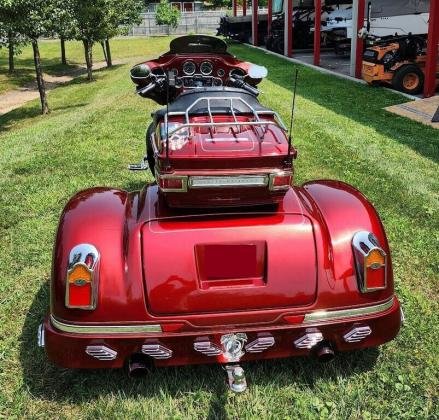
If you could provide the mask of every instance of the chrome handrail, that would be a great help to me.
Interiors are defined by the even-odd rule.
[[[266,120],[260,120],[258,121],[237,121],[236,123],[232,122],[220,122],[214,123],[216,122],[210,123],[211,122],[203,123],[192,123],[184,124],[180,125],[173,130],[168,132],[170,136],[179,131],[186,128],[199,127],[225,126],[236,125],[241,126],[245,125],[250,126],[262,126],[275,125],[275,122]]]
[[[169,136],[184,128],[211,126],[226,126],[233,125],[238,127],[248,125],[254,126],[261,125],[265,126],[276,123],[272,121],[265,121],[260,119],[260,116],[273,116],[282,130],[287,131],[286,127],[277,112],[267,110],[257,111],[246,101],[242,98],[238,97],[221,97],[202,97],[198,98],[184,111],[177,111],[166,113],[164,117],[165,128]],[[230,101],[230,112],[233,118],[233,122],[214,123],[211,107],[211,101]],[[209,122],[205,123],[190,123],[190,112],[196,104],[203,101],[207,101],[207,109],[209,118]],[[234,101],[240,102],[246,106],[253,115],[255,121],[238,121],[233,105]],[[168,121],[170,116],[184,116],[186,122],[169,133],[168,128]]]

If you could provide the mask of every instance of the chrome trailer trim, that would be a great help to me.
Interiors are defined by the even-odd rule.
[[[161,333],[163,328],[158,324],[117,325],[96,325],[74,324],[66,323],[57,319],[52,315],[50,315],[50,323],[58,330],[69,333],[88,334],[124,334]],[[369,306],[338,310],[318,311],[306,314],[302,325],[307,324],[324,321],[339,320],[377,314],[387,311],[393,306],[395,297],[393,296],[388,300],[378,304]],[[301,324],[297,324],[299,327]]]
[[[392,307],[394,303],[394,295],[390,299],[382,303],[375,305],[346,309],[339,310],[327,311],[326,310],[313,312],[306,314],[304,319],[304,323],[312,323],[320,321],[339,320],[341,319],[357,317],[375,314],[382,312],[384,312]]]
[[[126,334],[149,333],[158,333],[162,332],[161,326],[158,324],[149,324],[127,325],[95,325],[73,324],[69,324],[58,320],[52,315],[50,315],[50,322],[58,330],[69,333],[90,334]]]

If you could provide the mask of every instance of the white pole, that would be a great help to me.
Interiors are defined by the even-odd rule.
[[[358,23],[358,0],[353,0],[352,9],[352,33],[351,42],[350,65],[350,75],[355,78],[356,66],[356,52],[357,48],[358,30],[359,32]]]
[[[284,5],[284,17],[285,15],[284,22],[284,55],[288,57],[288,45],[290,41],[288,38],[289,36],[288,26],[289,20],[292,20],[292,10],[289,10],[289,1],[285,0],[283,1]]]

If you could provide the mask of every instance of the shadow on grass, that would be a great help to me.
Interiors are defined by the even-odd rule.
[[[321,106],[355,121],[365,126],[370,127],[394,141],[409,147],[418,153],[435,162],[439,162],[439,137],[435,129],[388,112],[383,108],[393,105],[410,101],[397,93],[392,93],[376,87],[351,83],[343,79],[328,75],[300,66],[297,94]],[[278,57],[262,53],[234,43],[229,44],[238,50],[241,58],[257,61],[259,65],[264,65],[269,69],[268,80],[288,90],[292,91],[295,70],[298,66],[290,63]],[[366,143],[367,138],[363,138]]]
[[[0,116],[0,133],[7,131],[14,127],[17,124],[25,120],[29,120],[41,116],[41,109],[39,99],[38,97],[9,112]],[[95,70],[93,72],[96,78],[91,83],[84,77],[86,73],[86,69],[79,68],[80,72],[71,80],[63,83],[54,83],[46,82],[47,91],[75,85],[86,85],[105,78],[105,74],[104,72],[116,70],[124,64],[118,64],[113,66],[110,68],[103,68]],[[59,111],[82,107],[87,105],[87,103],[81,103],[59,106],[51,106],[50,97],[49,98],[49,106],[54,113]],[[31,106],[25,106],[33,101],[35,101],[35,105]]]
[[[5,114],[0,116],[0,133],[8,131],[14,127],[17,124],[25,120],[29,120],[38,117],[42,116],[40,104],[38,99],[34,99],[39,102],[32,106],[25,106],[17,108]],[[68,105],[62,106],[57,106],[51,109],[52,112],[74,109],[75,108],[79,108],[87,105],[87,103],[79,103],[77,104]]]
[[[43,350],[37,347],[36,335],[38,326],[45,316],[49,302],[49,288],[47,282],[39,290],[26,317],[20,340],[20,361],[22,366],[24,386],[34,398],[55,401],[67,401],[75,404],[95,400],[101,396],[117,393],[126,398],[163,396],[176,397],[185,393],[204,392],[210,394],[210,406],[208,418],[225,418],[224,408],[228,391],[225,381],[226,376],[220,365],[203,365],[163,368],[152,368],[145,377],[130,379],[124,370],[69,370],[56,367],[48,361]],[[296,358],[246,363],[243,365],[246,370],[249,385],[268,385],[280,388],[293,385],[312,390],[318,380],[336,381],[341,377],[347,377],[373,369],[379,353],[376,349],[371,349],[338,355],[334,361],[328,364],[323,364],[312,358]]]

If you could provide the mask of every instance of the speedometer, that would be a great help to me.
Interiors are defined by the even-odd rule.
[[[194,62],[189,60],[183,63],[183,72],[185,75],[189,75],[189,76],[194,74],[196,70],[196,66]]]
[[[213,70],[213,65],[208,61],[203,61],[200,66],[200,72],[204,75],[206,76],[211,74]]]

